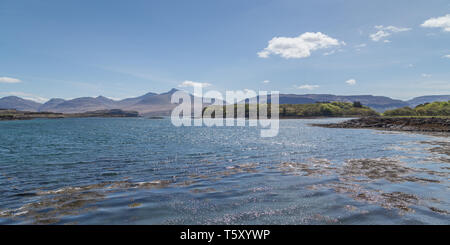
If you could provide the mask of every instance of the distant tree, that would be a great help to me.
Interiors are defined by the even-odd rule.
[[[360,108],[362,108],[363,107],[361,103],[362,102],[356,101],[353,102],[353,107]]]
[[[403,107],[401,108],[394,109],[392,110],[388,110],[383,113],[384,116],[416,116],[417,114],[416,110],[412,109],[409,107]]]

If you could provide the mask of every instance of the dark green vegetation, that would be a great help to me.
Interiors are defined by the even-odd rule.
[[[319,103],[307,104],[279,104],[279,118],[297,118],[320,117],[354,117],[375,116],[379,115],[377,112],[366,106],[364,106],[359,102],[350,103],[348,102],[317,102]],[[221,107],[213,106],[206,107],[203,111],[204,117],[215,117],[215,113],[222,114],[226,117],[226,107],[232,106],[230,105]],[[259,112],[259,105],[253,105],[245,104],[245,117],[249,118],[249,108],[255,109]],[[271,104],[267,105],[268,116],[270,117],[271,111]],[[237,117],[237,104],[234,104],[234,116]]]
[[[363,106],[360,102],[348,103],[350,102],[331,102],[329,103],[300,104],[288,104],[280,105],[280,117],[354,117],[371,116],[375,116],[379,114],[367,106]]]
[[[32,112],[26,111],[8,110],[4,110],[0,109],[0,120],[24,120],[40,118],[56,119],[57,118],[70,118],[93,117],[138,117],[139,113],[135,111],[124,111],[119,109],[103,110],[94,111],[82,113],[65,114],[61,113],[45,112]]]
[[[436,102],[420,104],[414,108],[406,107],[404,107],[392,110],[385,111],[383,114],[385,116],[420,116],[424,117],[429,116],[437,116],[446,117],[450,116],[450,101],[445,101],[443,102]]]

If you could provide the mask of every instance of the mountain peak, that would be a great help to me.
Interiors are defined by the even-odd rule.
[[[58,98],[51,98],[51,99],[44,103],[44,105],[47,104],[52,104],[61,103],[65,101],[64,99]]]
[[[178,91],[181,91],[179,89],[173,88],[169,91],[161,94],[172,94]]]
[[[20,97],[11,95],[12,96],[6,96],[0,99],[23,99],[21,98]]]
[[[139,97],[151,96],[156,95],[158,94],[153,92],[149,92],[147,93],[142,96]]]
[[[106,97],[101,95],[98,96],[94,99],[96,99],[104,101],[112,101],[112,99]]]

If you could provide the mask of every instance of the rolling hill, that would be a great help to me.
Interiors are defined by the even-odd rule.
[[[22,111],[37,111],[42,104],[29,100],[24,99],[16,96],[8,96],[0,99],[0,109],[14,109]]]

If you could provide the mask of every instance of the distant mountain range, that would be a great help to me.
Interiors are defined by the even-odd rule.
[[[42,112],[76,113],[101,110],[115,109],[132,110],[137,111],[142,115],[169,115],[171,111],[177,104],[170,103],[171,95],[179,90],[173,89],[167,92],[159,94],[155,93],[148,93],[139,97],[123,99],[124,100],[113,100],[103,96],[93,97],[84,97],[67,100],[56,98],[50,100],[43,104],[37,103],[33,101],[14,96],[5,97],[0,99],[0,109],[14,109],[23,111]]]
[[[170,102],[172,94],[179,90],[173,89],[167,92],[159,94],[151,92],[138,97],[119,100],[114,100],[101,96],[95,97],[84,97],[68,100],[55,98],[50,100],[43,104],[13,96],[4,97],[0,99],[0,109],[14,109],[23,111],[44,112],[77,113],[100,110],[113,109],[117,109],[138,111],[141,115],[148,116],[167,116],[176,105]],[[398,100],[383,96],[361,95],[344,96],[340,95],[324,94],[305,94],[301,95],[295,94],[280,94],[279,100],[281,104],[306,104],[310,103],[334,101],[351,102],[357,101],[378,111],[382,111],[407,106],[415,107],[420,104],[437,101],[446,101],[450,100],[450,95],[434,95],[417,97],[407,101]]]

